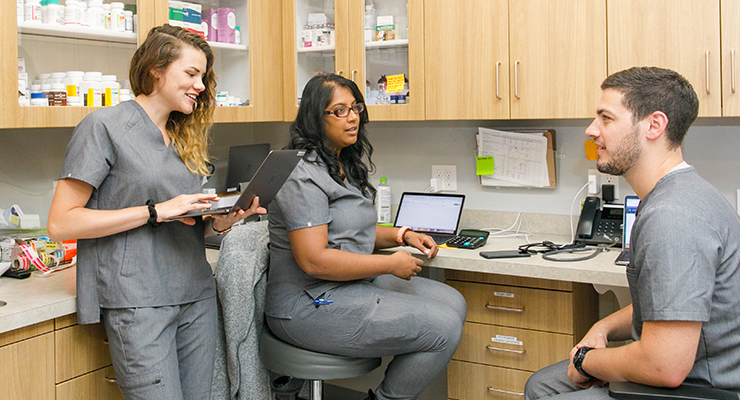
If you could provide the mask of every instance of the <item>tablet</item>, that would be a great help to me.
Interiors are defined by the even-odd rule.
[[[307,150],[276,150],[270,152],[255,173],[251,180],[233,206],[190,211],[181,215],[169,218],[169,220],[201,216],[223,214],[227,214],[233,211],[243,210],[249,209],[254,198],[259,197],[260,206],[266,208],[268,204],[272,201],[282,186],[305,154]]]

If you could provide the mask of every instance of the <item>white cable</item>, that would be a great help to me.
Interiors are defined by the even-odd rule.
[[[589,183],[587,182],[577,193],[574,197],[570,207],[569,213],[570,219],[571,237],[573,243],[575,240],[573,222],[573,215],[572,210],[573,212],[573,206],[576,200],[582,191],[587,187]]]
[[[505,229],[497,228],[487,228],[481,229],[490,232],[489,238],[498,238],[519,237],[524,236],[529,243],[528,236],[533,234],[530,232],[520,230],[521,225],[523,218],[520,219],[522,213],[519,212],[514,222],[510,227]],[[514,233],[506,235],[502,235],[507,232],[511,232],[513,228],[517,225],[517,222],[519,225]]]
[[[30,196],[37,197],[42,197],[47,195],[51,192],[53,191],[53,186],[52,189],[40,194],[39,193],[35,193],[29,192],[23,189],[3,181],[0,181],[0,183],[9,187],[19,192]]]

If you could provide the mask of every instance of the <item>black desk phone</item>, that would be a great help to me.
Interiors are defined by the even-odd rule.
[[[475,249],[485,245],[490,232],[477,230],[461,230],[458,234],[444,243],[446,245],[450,247],[469,249]]]
[[[608,245],[615,244],[615,247],[622,247],[623,205],[619,205],[605,204],[603,208],[601,206],[601,201],[599,197],[590,196],[585,199],[579,220],[575,240],[576,243],[583,243],[587,245]]]

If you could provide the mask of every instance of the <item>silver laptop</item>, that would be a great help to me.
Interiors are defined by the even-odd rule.
[[[276,150],[270,152],[255,173],[248,185],[243,189],[242,193],[233,206],[232,206],[191,211],[170,219],[175,219],[199,216],[223,214],[244,209],[249,209],[254,198],[259,197],[260,206],[266,207],[273,199],[299,162],[305,154],[306,150]]]
[[[636,196],[630,195],[625,197],[625,201],[623,223],[622,230],[623,228],[623,238],[622,236],[623,249],[615,261],[615,264],[620,265],[628,265],[630,261],[630,250],[631,232],[636,218],[636,214],[640,201],[640,199]]]
[[[403,192],[394,224],[395,227],[409,226],[413,231],[426,234],[432,237],[437,244],[442,244],[456,235],[462,213],[465,195],[461,194],[433,193],[423,193]]]

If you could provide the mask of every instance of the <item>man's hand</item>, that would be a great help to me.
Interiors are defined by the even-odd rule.
[[[606,348],[607,343],[606,336],[600,332],[593,332],[589,331],[582,341],[572,349],[569,356],[570,360],[568,371],[568,377],[577,385],[583,388],[589,388],[595,385],[598,386],[604,386],[607,382],[594,378],[592,379],[585,376],[576,370],[573,363],[576,352],[582,347],[591,347],[595,349],[591,351],[597,351],[596,349],[601,349]]]

